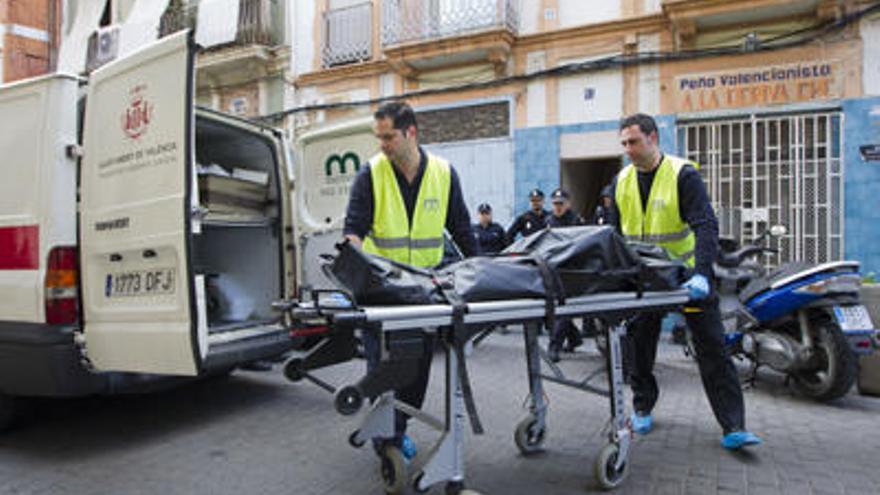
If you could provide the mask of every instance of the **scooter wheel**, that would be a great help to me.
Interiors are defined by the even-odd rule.
[[[858,364],[857,359],[839,325],[829,317],[824,316],[811,318],[809,323],[814,332],[814,355],[811,360],[811,367],[792,373],[792,386],[799,393],[815,400],[824,402],[834,400],[847,394],[856,380],[858,373]]]

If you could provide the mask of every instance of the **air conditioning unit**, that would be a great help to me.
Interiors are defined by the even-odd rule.
[[[110,26],[97,29],[89,38],[88,44],[86,67],[88,73],[107,63],[113,60],[117,57],[119,48],[119,30],[117,26]]]

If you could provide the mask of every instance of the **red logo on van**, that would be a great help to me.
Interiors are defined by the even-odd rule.
[[[132,139],[138,139],[146,133],[153,116],[153,104],[148,101],[145,94],[146,85],[139,85],[130,90],[130,95],[129,104],[122,115],[121,122],[122,129],[127,136]]]

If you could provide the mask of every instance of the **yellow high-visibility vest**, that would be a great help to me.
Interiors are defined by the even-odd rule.
[[[620,215],[621,229],[627,240],[646,242],[655,244],[665,248],[671,257],[680,260],[692,268],[695,264],[695,235],[686,222],[681,218],[679,206],[678,183],[678,176],[683,166],[689,164],[697,166],[690,161],[664,154],[664,158],[658,166],[648,198],[647,209],[643,206],[640,194],[636,168],[632,164],[626,167],[619,173],[615,195],[615,199]]]
[[[427,165],[422,178],[413,215],[411,229],[404,202],[397,183],[392,163],[382,152],[370,160],[374,207],[372,227],[363,244],[364,250],[396,261],[422,267],[434,267],[441,262],[443,254],[443,233],[446,221],[449,193],[451,185],[451,171],[448,162],[429,153]]]

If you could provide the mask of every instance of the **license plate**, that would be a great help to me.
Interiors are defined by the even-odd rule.
[[[154,295],[174,294],[176,287],[176,273],[174,268],[158,268],[147,270],[136,270],[114,273],[106,275],[105,290],[106,297],[120,297]]]
[[[873,330],[874,327],[867,309],[862,305],[852,305],[850,306],[834,306],[834,312],[836,319],[842,330],[846,331],[861,330]]]

